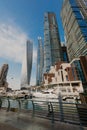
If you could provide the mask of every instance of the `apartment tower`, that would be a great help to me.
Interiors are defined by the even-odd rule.
[[[78,57],[87,55],[87,20],[86,22],[87,14],[87,2],[84,0],[64,0],[64,3],[63,4],[61,13],[62,21],[65,33],[66,38],[67,50],[69,58],[69,61],[73,60],[75,58],[80,58]]]
[[[56,15],[54,13],[48,12],[46,14],[45,12],[44,19],[44,72],[48,72],[49,71],[51,66],[55,65],[55,63],[62,60],[63,59],[62,57],[62,53],[60,40],[58,28],[56,17]]]
[[[44,62],[43,55],[43,46],[41,37],[38,37],[38,43],[37,56],[37,69],[36,80],[36,84],[37,86],[42,84],[43,80],[43,67],[44,63],[42,62]]]

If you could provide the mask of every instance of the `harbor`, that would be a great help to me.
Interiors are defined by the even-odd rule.
[[[87,0],[41,0],[37,1],[29,0],[0,0],[0,64],[0,130],[87,130]]]

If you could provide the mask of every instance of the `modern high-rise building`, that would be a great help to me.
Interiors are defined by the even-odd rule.
[[[56,16],[54,13],[48,12],[46,14],[45,12],[44,19],[44,72],[48,72],[50,68],[50,66],[54,65],[55,63],[62,60],[62,55],[61,46],[59,34],[58,27],[57,23]]]
[[[85,3],[86,5],[87,3],[85,0],[84,1],[82,0],[65,0],[64,1],[61,13],[62,20],[65,33],[66,39],[67,48],[69,59],[70,61],[74,59],[74,58],[78,58],[78,57],[87,55],[87,22],[85,17],[87,13],[82,13],[84,12],[82,11],[86,12],[85,11],[87,12],[87,8],[84,8],[84,6],[79,5],[81,2],[82,1]],[[80,3],[79,4],[78,5],[78,2],[79,1]]]
[[[43,70],[44,64],[43,51],[43,46],[41,37],[38,37],[38,44],[37,57],[37,68],[36,81],[36,85],[41,85],[43,81]]]
[[[9,65],[7,64],[3,64],[3,65],[0,69],[0,88],[1,88],[5,87],[3,88],[7,89],[8,85],[7,79],[7,75],[9,67]]]
[[[21,87],[26,87],[30,85],[31,72],[32,68],[32,62],[33,48],[33,43],[32,42],[28,40],[26,44],[26,48],[24,53],[24,57],[22,67],[22,74],[21,83]]]
[[[87,93],[87,56],[81,56],[81,57],[73,59],[70,64],[71,64],[73,75],[74,79],[75,77],[74,73],[76,70],[78,80],[81,80],[83,85],[84,91],[86,91]]]

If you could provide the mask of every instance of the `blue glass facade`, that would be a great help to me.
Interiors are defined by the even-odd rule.
[[[58,27],[55,14],[53,13],[47,12],[49,13],[45,13],[44,18],[44,72],[48,72],[50,70],[50,66],[54,65],[55,63],[62,60],[63,58],[62,59],[62,54],[60,40],[59,36]]]
[[[50,71],[49,70],[52,63],[51,56],[51,52],[50,39],[50,33],[49,24],[48,13],[45,13],[44,20],[44,72]]]
[[[43,54],[43,46],[41,37],[39,37],[38,40],[38,44],[37,57],[37,68],[36,81],[36,85],[41,85],[43,81],[43,68],[44,66],[43,61],[44,63]]]
[[[64,28],[66,39],[68,53],[69,59],[70,61],[81,56],[81,55],[83,56],[87,55],[87,22],[85,18],[83,17],[85,16],[83,12],[83,8],[86,11],[84,7],[85,6],[79,6],[78,2],[76,1],[82,1],[80,0],[65,0],[63,4],[63,5],[61,13],[62,20]]]
[[[76,4],[76,0],[70,0],[70,3],[74,14],[80,28],[83,36],[84,36],[84,37],[87,42],[87,23],[84,19],[84,16],[83,16],[81,11],[80,8],[79,9],[77,2]]]
[[[81,66],[80,60],[77,60],[73,61],[71,65],[72,67],[73,76],[75,79],[76,81],[76,78],[74,74],[74,67],[75,69],[77,74],[78,80],[82,80],[80,81],[85,82],[85,78],[82,67]]]

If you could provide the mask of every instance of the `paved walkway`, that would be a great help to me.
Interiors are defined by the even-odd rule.
[[[0,130],[69,130],[67,129],[72,130],[87,130],[87,128],[82,129],[78,126],[72,125],[67,123],[67,124],[65,123],[57,122],[56,121],[53,125],[50,120],[48,120],[40,118],[35,118],[37,117],[32,118],[32,117],[27,114],[29,113],[20,113],[20,114],[13,112],[6,112],[6,110],[0,110]]]

